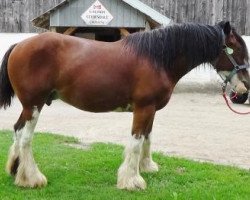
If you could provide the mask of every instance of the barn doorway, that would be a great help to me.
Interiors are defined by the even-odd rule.
[[[117,41],[121,39],[121,37],[119,29],[115,28],[78,28],[76,32],[75,31],[74,36],[84,38],[96,40],[100,41],[111,42]]]

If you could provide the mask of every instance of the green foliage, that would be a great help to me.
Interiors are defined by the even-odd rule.
[[[130,191],[118,190],[116,186],[117,170],[122,161],[122,154],[123,148],[118,145],[97,143],[92,145],[88,150],[77,149],[67,145],[67,143],[77,143],[76,139],[70,137],[66,137],[50,134],[41,133],[35,135],[33,145],[34,156],[41,170],[48,179],[48,183],[47,187],[38,189],[31,189],[16,187],[13,183],[13,178],[7,175],[4,170],[7,157],[8,149],[12,142],[12,136],[10,132],[1,130],[0,135],[0,200],[31,200],[42,199],[47,200],[58,199],[62,200],[95,199],[106,199],[110,200],[115,199],[141,199],[145,200],[150,199],[171,199],[175,200],[184,199],[223,199],[227,200],[232,199],[250,199],[250,172],[236,168],[197,162],[173,157],[167,157],[161,154],[157,153],[153,155],[154,159],[160,166],[160,171],[157,173],[149,174],[143,173],[142,175],[148,184],[146,191]]]

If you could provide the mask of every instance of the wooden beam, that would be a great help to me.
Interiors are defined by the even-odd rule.
[[[120,32],[121,36],[128,36],[130,34],[128,30],[124,28],[120,28]]]
[[[56,27],[51,27],[49,28],[51,32],[57,32]]]
[[[151,29],[150,23],[147,21],[146,20],[145,31],[150,31]]]
[[[77,27],[72,27],[68,28],[66,31],[65,30],[63,34],[68,35],[72,35],[77,29]]]

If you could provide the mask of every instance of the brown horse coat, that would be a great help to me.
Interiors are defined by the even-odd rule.
[[[145,104],[155,104],[157,109],[161,108],[167,103],[172,89],[170,86],[174,84],[167,76],[163,69],[158,71],[153,69],[148,59],[137,59],[136,55],[129,49],[124,47],[122,41],[112,43],[100,42],[63,35],[55,33],[45,33],[26,40],[18,44],[10,55],[8,65],[8,72],[13,89],[23,104],[30,104],[42,106],[47,100],[52,92],[56,91],[58,97],[64,101],[80,109],[93,112],[101,112],[110,111],[118,107],[125,107],[128,103]]]

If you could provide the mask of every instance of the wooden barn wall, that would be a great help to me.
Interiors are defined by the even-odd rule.
[[[250,35],[250,0],[141,0],[145,3],[159,11],[163,14],[171,18],[175,22],[179,23],[186,22],[197,22],[207,24],[214,24],[222,20],[228,20],[233,23],[233,24],[241,34]]]
[[[213,24],[219,21],[224,20],[228,20],[232,22],[237,29],[241,34],[250,35],[250,0],[140,0],[167,16],[171,18],[175,22],[179,23],[184,22],[196,22],[208,24]],[[63,0],[0,0],[0,32],[36,32],[41,30],[35,28],[31,25],[30,20],[46,11],[62,1]]]
[[[30,20],[40,15],[44,12],[53,7],[63,1],[61,0],[0,0],[0,32],[38,32],[41,30],[34,28],[30,22]]]

